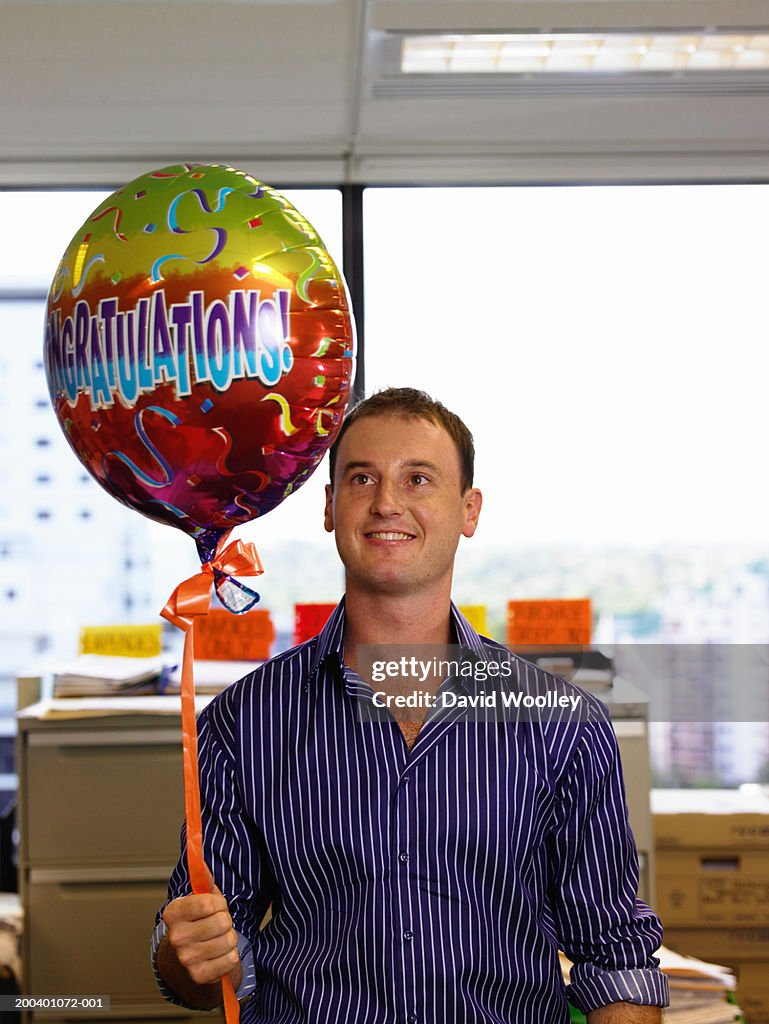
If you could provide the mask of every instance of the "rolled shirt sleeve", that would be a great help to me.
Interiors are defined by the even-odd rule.
[[[660,947],[663,926],[657,915],[636,896],[638,881],[638,857],[628,821],[623,779],[618,747],[613,728],[604,710],[596,707],[584,730],[584,734],[560,783],[556,826],[551,836],[553,873],[552,904],[561,947],[574,964],[568,994],[570,1001],[585,1013],[615,1002],[665,1006],[669,1001],[668,982],[653,954]]]

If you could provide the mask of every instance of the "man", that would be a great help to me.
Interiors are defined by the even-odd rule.
[[[550,689],[559,681],[477,635],[450,601],[453,567],[459,539],[475,534],[483,499],[473,484],[473,441],[460,419],[419,391],[391,388],[358,405],[347,418],[331,453],[331,483],[326,490],[325,529],[333,532],[345,571],[345,596],[319,637],[274,659],[221,694],[200,717],[200,751],[205,855],[213,873],[211,894],[190,896],[184,857],[176,867],[154,938],[157,974],[167,996],[197,1008],[221,1003],[220,977],[228,973],[240,997],[253,994],[242,1010],[244,1023],[383,1024],[567,1024],[569,1013],[557,955],[559,947],[574,961],[569,995],[594,1024],[655,1024],[667,999],[666,983],[652,955],[662,936],[658,918],[635,898],[638,874],[614,732],[601,702],[570,687],[584,708],[578,717],[528,722],[473,721],[462,709],[428,715],[427,720],[398,724],[387,711],[377,724],[360,713],[374,697],[366,652],[377,643],[408,653],[416,645],[456,645],[472,664],[513,662],[516,674],[509,688]],[[473,680],[432,679],[433,696],[477,692]],[[271,903],[274,916],[262,931],[259,925]]]

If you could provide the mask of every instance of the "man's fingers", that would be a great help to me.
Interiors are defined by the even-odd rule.
[[[236,949],[221,956],[211,959],[196,960],[185,966],[188,973],[194,982],[202,985],[220,981],[226,975],[230,973],[240,960]],[[183,962],[181,956],[179,962]]]
[[[219,911],[218,913],[206,917],[193,920],[185,919],[179,919],[167,924],[169,935],[175,945],[190,943],[206,943],[234,933],[230,916],[227,911]]]
[[[164,916],[168,929],[167,940],[174,952],[176,959],[195,983],[204,984],[217,981],[230,972],[239,964],[236,935],[226,906],[212,914],[199,917],[194,917],[209,901],[224,902],[221,898],[212,895],[183,897],[169,905]],[[170,912],[175,903],[180,905]]]
[[[218,935],[211,939],[203,941],[196,939],[185,941],[183,936],[179,935],[176,949],[178,960],[191,972],[196,965],[207,964],[215,965],[214,971],[217,967],[227,965],[226,969],[220,970],[219,977],[238,963],[237,938],[234,932],[230,929],[227,933]]]

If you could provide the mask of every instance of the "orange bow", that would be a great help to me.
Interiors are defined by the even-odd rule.
[[[225,576],[249,576],[260,575],[263,570],[255,545],[251,542],[235,541],[222,548],[230,533],[226,533],[220,540],[214,560],[203,564],[200,572],[179,584],[170,597],[161,613],[163,617],[181,629],[187,631],[191,626],[195,617],[206,615],[209,611],[211,598],[211,586],[215,579],[215,570]]]
[[[254,544],[250,542],[235,541],[224,547],[229,531],[220,540],[213,560],[202,565],[199,573],[181,583],[173,592],[161,613],[163,617],[185,632],[181,682],[183,758],[186,831],[186,849],[190,881],[193,893],[200,894],[211,892],[203,852],[196,721],[194,697],[194,620],[207,614],[210,608],[212,584],[216,583],[217,573],[223,577],[260,575],[263,569]],[[239,1006],[229,975],[222,978],[226,1024],[236,1024],[239,1019]]]

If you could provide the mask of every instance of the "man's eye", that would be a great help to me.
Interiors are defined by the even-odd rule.
[[[419,486],[429,482],[429,478],[424,474],[420,473],[416,473],[412,475],[411,480],[412,484]]]
[[[372,480],[369,474],[360,472],[362,473],[355,473],[351,479],[352,483],[357,484],[367,484]]]

